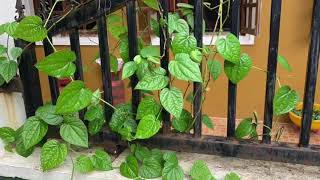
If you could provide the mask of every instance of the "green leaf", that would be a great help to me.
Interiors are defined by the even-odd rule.
[[[45,27],[43,27],[42,20],[40,17],[36,16],[28,16],[21,20],[21,21],[17,27],[15,32],[14,34],[17,38],[30,42],[34,42],[41,41],[45,39],[47,35],[47,31]]]
[[[63,51],[58,51],[53,53],[46,57],[35,65],[38,70],[44,72],[50,76],[60,78],[73,76],[75,72],[76,68],[75,64],[73,63],[76,59],[76,57],[75,53],[69,50],[61,50]]]
[[[236,36],[230,33],[225,37],[227,38],[221,38],[217,40],[216,44],[217,50],[222,57],[228,61],[229,61],[236,64],[240,61],[240,55],[241,51],[240,42]]]
[[[158,0],[143,0],[144,3],[151,8],[157,11],[160,11],[159,7]]]
[[[137,114],[136,119],[140,119],[146,116],[151,114],[152,115],[157,116],[160,111],[161,107],[159,103],[151,96],[146,96],[148,97],[143,98],[141,102],[140,102],[137,110]]]
[[[199,64],[196,63],[191,60],[188,54],[182,53],[178,53],[180,54],[176,54],[175,59],[174,61],[170,61],[169,66],[169,72],[178,79],[187,81],[202,82],[201,72],[200,71]]]
[[[179,19],[176,23],[176,27],[175,27],[176,29],[175,30],[177,33],[189,35],[189,26],[187,22],[183,19]]]
[[[187,21],[189,25],[193,30],[194,28],[194,17],[193,12],[188,14],[187,15],[186,19],[187,17]]]
[[[122,79],[125,79],[133,75],[137,69],[138,67],[135,61],[130,61],[126,63],[125,63],[123,68],[122,75]]]
[[[213,129],[214,129],[214,125],[211,119],[208,115],[203,115],[202,118],[202,123],[206,125],[208,128]]]
[[[150,24],[151,28],[157,37],[160,37],[160,26],[157,20],[156,20],[152,18],[150,20]]]
[[[0,44],[0,55],[2,55],[6,53],[7,51],[7,47],[5,47],[5,46]]]
[[[94,93],[93,91],[91,102],[92,105],[96,105],[100,103],[101,96],[102,92],[101,93],[99,89],[97,89]]]
[[[31,155],[32,154],[34,150],[34,146],[30,147],[31,148],[26,149],[23,142],[22,135],[19,135],[16,142],[16,146],[15,149],[17,153],[18,154],[23,157],[27,157]]]
[[[15,32],[18,26],[18,22],[8,22],[10,23],[6,23],[2,25],[3,27],[3,31],[6,33],[10,36],[16,38],[15,36]]]
[[[60,143],[56,140],[48,140],[43,146],[41,150],[40,160],[41,162],[41,166],[44,172],[58,167],[65,161],[68,153],[67,145],[63,143]]]
[[[139,169],[139,175],[143,178],[150,179],[157,178],[162,176],[162,165],[161,161],[160,161],[156,158],[152,156],[151,157],[145,158],[143,161],[142,165]]]
[[[151,56],[154,57],[160,57],[160,51],[159,47],[155,46],[146,46],[148,47],[143,47],[145,48],[141,49],[140,54],[143,58],[147,58]]]
[[[224,62],[224,70],[226,74],[232,83],[236,84],[247,76],[252,66],[252,62],[250,57],[246,54],[242,54],[240,60],[238,64],[234,64],[234,63],[227,61]]]
[[[190,4],[186,3],[177,3],[177,7],[181,8],[194,9],[194,6]]]
[[[180,19],[179,16],[179,15],[171,13],[169,13],[168,16],[168,30],[170,34],[174,32],[176,29],[176,22]]]
[[[126,120],[123,124],[122,127],[119,131],[120,136],[121,134],[122,139],[129,141],[131,141],[135,139],[134,136],[135,132],[136,134],[137,127],[137,123],[136,121],[132,119],[130,119]]]
[[[102,150],[96,150],[94,155],[91,158],[92,163],[95,170],[102,171],[108,171],[113,169],[112,166],[112,160],[108,153]]]
[[[236,174],[237,173],[232,172],[228,173],[225,177],[224,180],[240,180],[241,178]]]
[[[4,147],[4,149],[5,151],[13,153],[13,144],[6,144]]]
[[[184,178],[184,174],[183,170],[178,164],[174,164],[166,162],[163,169],[162,174],[162,180],[183,180]]]
[[[179,165],[178,164],[178,159],[176,153],[174,152],[169,151],[169,152],[164,153],[163,155],[163,159],[167,162],[171,164]]]
[[[9,60],[5,60],[7,61],[0,61],[0,74],[7,83],[9,83],[12,78],[17,74],[18,65],[15,61]]]
[[[0,128],[0,139],[2,139],[5,144],[11,143],[15,141],[15,132],[12,128],[8,127],[4,127]]]
[[[2,86],[5,82],[5,81],[1,75],[0,76],[0,86]]]
[[[130,155],[126,157],[126,161],[121,164],[120,167],[120,171],[121,175],[128,178],[133,178],[131,179],[138,177],[138,162],[136,158],[132,155]]]
[[[197,63],[201,63],[203,57],[202,53],[198,50],[197,49],[192,51],[191,50],[190,56],[193,61]]]
[[[183,33],[179,33],[177,34],[176,34],[172,42],[172,50],[175,55],[179,53],[184,53],[188,54],[192,51],[196,49],[197,45],[197,44],[196,40],[194,36]]]
[[[84,118],[85,120],[89,121],[93,121],[97,119],[103,119],[104,117],[104,109],[102,105],[100,104],[95,104],[97,105],[89,106],[89,107],[86,112]]]
[[[135,88],[135,89],[146,90],[152,91],[156,90],[160,90],[167,86],[169,82],[169,78],[167,76],[161,75],[155,74],[157,75],[150,74],[146,74],[138,83]]]
[[[143,116],[138,125],[137,130],[135,137],[135,138],[140,139],[147,139],[153,136],[160,130],[161,126],[161,122],[157,119],[156,120],[156,116],[149,114],[151,115]]]
[[[93,164],[91,160],[88,156],[84,155],[81,155],[77,157],[74,165],[75,169],[81,173],[88,173],[93,171],[94,169],[94,168]]]
[[[123,26],[120,24],[116,25],[110,25],[109,24],[108,29],[112,36],[113,36],[117,39],[121,38],[122,35],[127,33],[127,31],[128,31],[126,26]]]
[[[36,110],[35,115],[39,118],[43,120],[45,122],[50,125],[58,125],[62,123],[63,119],[63,117],[59,115],[55,114],[56,108],[56,106],[50,104],[46,104],[46,105],[40,107]]]
[[[130,61],[129,56],[129,47],[128,36],[126,35],[127,36],[122,36],[119,41],[120,41],[119,45],[119,49],[120,55],[124,62],[128,62]]]
[[[150,155],[152,155],[150,150],[146,147],[142,146],[138,144],[136,144],[136,147],[134,151],[134,154],[138,161],[139,160],[141,162],[143,162],[144,159],[150,157],[152,156]]]
[[[48,129],[48,125],[38,118],[33,116],[33,117],[28,118],[25,124],[24,125],[22,133],[22,138],[25,149],[28,149],[34,146],[40,142],[46,134]]]
[[[110,54],[110,60],[111,72],[118,72],[118,61],[116,57],[114,55]]]
[[[22,53],[23,51],[21,48],[17,47],[12,47],[10,50],[10,55],[12,59],[13,60],[17,60],[18,56],[19,58]]]
[[[176,117],[179,117],[181,114],[183,107],[183,96],[181,92],[178,88],[172,87],[171,89],[165,88],[161,91],[160,96],[160,100],[165,110],[166,110],[171,114]]]
[[[56,113],[61,114],[71,113],[76,112],[83,109],[88,106],[91,102],[92,98],[92,92],[90,89],[86,88],[85,87],[84,83],[81,81],[73,81],[65,87],[58,98],[56,108]]]
[[[105,123],[105,119],[96,119],[94,120],[89,122],[88,127],[89,134],[93,136],[94,135],[101,131],[101,130],[103,127]]]
[[[292,72],[292,68],[288,62],[283,56],[280,55],[279,54],[277,59],[279,63],[283,68],[289,72]]]
[[[295,108],[299,100],[299,96],[297,92],[290,87],[288,86],[282,86],[276,93],[276,94],[273,101],[273,110],[276,116],[277,115],[281,115],[289,112]]]
[[[64,140],[71,144],[83,147],[88,147],[88,136],[87,129],[85,125],[82,121],[82,120],[75,116],[67,116],[63,117],[65,118],[63,123],[60,128],[60,134],[63,140]]]
[[[239,124],[236,129],[235,136],[236,134],[236,138],[241,139],[250,135],[253,129],[253,127],[252,118],[245,118],[247,119],[243,119]]]
[[[196,160],[198,161],[195,161],[190,171],[190,176],[191,176],[193,180],[213,180],[215,179],[211,173],[207,165],[204,161],[200,160]]]
[[[159,57],[149,56],[147,59],[147,60],[156,64],[160,64],[160,58]]]
[[[172,123],[173,128],[178,131],[181,132],[185,132],[189,129],[188,128],[192,122],[193,120],[191,113],[184,109],[183,109],[179,117],[174,117]]]
[[[107,21],[108,25],[121,24],[123,23],[122,16],[121,16],[117,14],[113,13],[114,14],[109,14],[107,17]]]
[[[208,59],[207,64],[211,77],[214,79],[212,80],[217,80],[220,75],[222,72],[222,67],[220,62],[216,60],[209,60]]]

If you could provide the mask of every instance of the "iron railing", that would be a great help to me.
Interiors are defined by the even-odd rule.
[[[316,165],[320,165],[320,146],[316,145],[309,145],[311,125],[319,59],[320,33],[320,0],[314,0],[313,14],[311,32],[311,41],[309,51],[305,89],[302,126],[301,130],[299,143],[295,144],[271,142],[271,138],[269,134],[273,118],[273,99],[275,94],[275,90],[279,36],[281,8],[282,0],[272,0],[267,78],[266,83],[266,88],[264,122],[263,136],[262,141],[239,141],[235,139],[235,125],[236,113],[237,85],[229,81],[228,94],[227,137],[203,136],[201,130],[201,112],[202,84],[198,83],[194,83],[194,117],[196,117],[193,134],[179,134],[171,132],[170,114],[164,110],[163,115],[163,122],[162,133],[150,139],[140,142],[142,143],[151,146],[180,151],[214,154],[244,158],[256,159]],[[69,32],[70,37],[71,49],[77,54],[75,79],[83,80],[83,74],[80,48],[78,27],[92,21],[97,21],[102,75],[104,100],[112,104],[112,93],[108,38],[106,19],[106,15],[126,6],[128,28],[129,56],[131,60],[138,54],[137,46],[138,48],[136,13],[135,0],[92,0],[72,12],[62,20],[57,22],[57,19],[50,20],[50,24],[57,24],[49,32],[50,37],[62,32]],[[19,67],[20,73],[20,77],[24,86],[24,97],[27,116],[32,116],[37,108],[43,104],[42,101],[40,83],[38,72],[34,66],[36,59],[34,45],[32,45],[23,53]],[[198,47],[202,47],[202,41],[203,33],[202,24],[203,4],[202,0],[194,0],[195,25],[194,34],[197,40]],[[160,50],[164,55],[161,60],[161,66],[168,71],[169,53],[169,48],[170,42],[165,40],[168,35],[168,30],[166,27],[160,34]],[[239,31],[239,22],[240,0],[233,0],[231,11],[232,25],[231,32],[238,37]],[[57,79],[49,77],[50,90],[52,103],[55,103],[59,94]],[[140,99],[140,91],[132,89],[132,109],[136,112]],[[103,141],[110,140],[118,144],[118,139],[108,131],[105,131],[101,137]],[[168,16],[168,0],[159,0],[163,9],[164,18]],[[46,55],[52,54],[53,50],[48,41],[44,41],[43,45]],[[110,120],[113,110],[107,106],[105,108],[106,119]],[[131,86],[134,88],[138,81],[137,76],[131,77]],[[17,39],[16,45],[23,48],[27,44]]]

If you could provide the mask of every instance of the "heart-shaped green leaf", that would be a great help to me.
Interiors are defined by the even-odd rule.
[[[246,54],[242,54],[242,55],[238,64],[235,64],[231,62],[227,61],[224,62],[224,70],[227,76],[230,80],[232,82],[235,84],[236,84],[247,76],[252,66],[252,62],[250,57]]]
[[[60,143],[56,140],[48,140],[43,146],[41,150],[40,160],[41,162],[41,166],[44,172],[55,168],[61,165],[66,159],[68,152],[67,145],[63,143]]]
[[[18,64],[14,61],[10,60],[6,60],[4,61],[0,61],[0,74],[7,83],[9,83],[12,78],[17,74]]]
[[[143,98],[141,102],[140,102],[137,110],[137,114],[136,119],[141,119],[145,116],[152,114],[152,115],[157,116],[160,111],[161,107],[159,103],[151,96],[146,96],[148,97]]]
[[[120,171],[121,175],[128,178],[132,178],[132,179],[137,177],[138,175],[138,162],[136,158],[132,155],[130,155],[126,157],[126,161],[121,164],[120,167]]]
[[[161,91],[160,95],[160,99],[161,103],[166,110],[171,114],[176,117],[179,117],[181,114],[183,107],[183,96],[180,90],[174,87],[170,89],[166,88]]]
[[[48,125],[38,118],[33,116],[33,117],[28,118],[26,122],[23,127],[22,136],[23,143],[25,147],[25,149],[28,149],[34,146],[40,142],[46,134],[48,130]]]
[[[179,53],[184,53],[188,54],[192,51],[196,49],[197,45],[197,44],[196,40],[194,36],[183,33],[179,33],[177,34],[176,34],[172,42],[172,50],[175,55]]]
[[[203,56],[201,52],[202,51],[197,50],[193,50],[192,52],[191,50],[190,56],[193,61],[197,63],[201,63]]]
[[[81,173],[88,173],[94,170],[94,167],[92,162],[90,158],[91,157],[89,157],[85,155],[81,155],[77,157],[74,165],[74,168]]]
[[[172,123],[172,127],[173,125],[174,129],[180,132],[186,132],[191,125],[191,124],[193,120],[191,113],[184,109],[183,109],[179,117],[174,117]]]
[[[0,128],[0,139],[2,139],[5,144],[11,143],[15,141],[15,132],[12,128],[8,127],[4,127]]]
[[[299,96],[297,92],[289,87],[290,86],[282,86],[276,93],[276,94],[273,101],[273,110],[276,116],[277,115],[281,115],[289,112],[295,108],[299,100]]]
[[[36,116],[46,122],[47,124],[52,125],[58,125],[63,121],[63,117],[59,115],[55,114],[56,110],[56,106],[50,104],[46,104],[46,105],[39,107],[36,111]]]
[[[38,70],[46,73],[50,76],[60,78],[73,76],[75,72],[76,68],[75,64],[73,63],[76,59],[76,57],[75,53],[69,50],[65,50],[61,51],[58,51],[46,57],[35,65],[36,66]]]
[[[211,173],[210,170],[205,162],[201,160],[198,160],[194,162],[192,167],[190,171],[190,176],[191,176],[193,180],[215,180],[215,179]]]
[[[176,23],[175,31],[178,33],[189,35],[189,27],[187,22],[183,19],[179,19]]]
[[[47,31],[45,27],[43,26],[42,19],[38,16],[28,16],[21,20],[16,29],[14,33],[14,36],[20,39],[30,42],[35,42],[44,40],[47,36]]]
[[[144,116],[140,121],[138,125],[137,130],[135,137],[135,138],[140,139],[147,139],[153,136],[158,132],[161,127],[161,123],[157,118],[156,120],[156,116],[152,115],[146,115],[148,116]]]
[[[138,83],[135,88],[136,89],[152,91],[156,90],[160,90],[167,86],[169,82],[169,78],[167,76],[156,74],[146,74]]]
[[[217,50],[222,57],[228,61],[229,61],[236,64],[240,61],[240,57],[241,51],[240,42],[236,36],[230,33],[225,37],[227,38],[221,38],[217,40],[216,44]]]
[[[245,118],[247,119],[243,119],[239,124],[236,129],[235,136],[236,134],[236,138],[240,139],[244,139],[243,138],[248,136],[251,135],[252,131],[254,130],[254,126],[252,122],[252,118]]]
[[[108,153],[104,152],[106,151],[101,150],[97,149],[99,150],[96,150],[94,155],[91,158],[91,160],[95,170],[102,171],[108,171],[113,169],[112,166],[112,160]]]
[[[137,69],[137,65],[135,61],[130,61],[126,63],[125,63],[123,68],[122,75],[122,79],[125,79],[133,75]]]
[[[87,129],[85,125],[82,120],[75,116],[69,115],[64,117],[64,121],[60,128],[60,134],[63,140],[64,140],[71,144],[83,147],[88,147],[88,136]]]
[[[217,80],[220,75],[222,72],[222,67],[220,62],[216,60],[209,60],[208,59],[207,64],[211,77],[214,79],[212,80]]]

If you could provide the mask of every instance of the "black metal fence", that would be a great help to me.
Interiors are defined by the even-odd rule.
[[[308,60],[304,99],[304,103],[301,132],[299,144],[288,144],[271,142],[271,137],[268,135],[272,127],[273,111],[273,100],[275,92],[278,48],[281,10],[281,0],[272,0],[269,47],[268,68],[266,84],[265,107],[263,136],[262,141],[239,141],[235,140],[235,129],[237,90],[237,85],[229,81],[228,91],[227,138],[223,137],[205,136],[201,134],[201,114],[202,84],[198,83],[194,83],[194,115],[196,118],[193,134],[176,134],[171,131],[171,126],[170,113],[163,111],[163,124],[162,133],[152,138],[141,143],[162,148],[181,151],[215,154],[237,157],[255,159],[278,161],[314,165],[320,165],[320,146],[314,145],[309,145],[313,108],[319,59],[320,33],[320,0],[314,0],[314,5],[311,32],[311,40]],[[49,31],[50,37],[62,32],[69,32],[70,38],[71,48],[77,55],[76,65],[77,69],[75,79],[79,79],[83,80],[83,75],[80,48],[78,27],[89,22],[97,21],[98,27],[99,46],[102,69],[102,73],[104,100],[112,104],[112,95],[111,76],[109,60],[109,50],[106,18],[106,14],[110,13],[126,6],[128,27],[129,52],[129,56],[132,61],[138,51],[136,12],[135,0],[92,0],[71,13],[62,20],[58,22],[54,19],[49,22],[56,25]],[[24,53],[19,67],[20,71],[20,76],[24,86],[24,97],[27,114],[29,116],[33,115],[37,107],[42,106],[42,101],[40,84],[38,72],[34,66],[36,59],[34,45],[28,48]],[[198,47],[202,47],[203,28],[202,24],[203,4],[202,0],[194,0],[195,22],[194,34],[197,40]],[[160,33],[160,46],[161,54],[165,54],[161,60],[161,66],[168,71],[169,53],[169,48],[170,42],[165,40],[169,30],[165,28],[164,33]],[[231,32],[238,37],[239,31],[240,0],[233,0],[231,11],[232,25]],[[51,96],[52,102],[55,103],[59,94],[57,79],[49,77]],[[140,100],[140,91],[132,89],[132,105],[133,111],[136,111]],[[159,0],[163,9],[164,17],[168,17],[168,0]],[[48,41],[44,41],[43,44],[46,56],[54,52]],[[112,114],[112,109],[107,106],[105,108],[106,117],[109,121]],[[137,76],[132,76],[131,81],[132,88],[138,83]],[[17,46],[23,47],[27,44],[21,41],[16,41]],[[109,132],[104,132],[104,138],[112,138]]]

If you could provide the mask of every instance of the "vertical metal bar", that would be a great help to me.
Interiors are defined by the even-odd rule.
[[[112,90],[110,63],[110,59],[108,43],[107,29],[106,18],[105,16],[101,16],[98,20],[98,28],[99,48],[100,56],[102,72],[103,90],[104,96],[104,100],[111,104],[113,103]],[[113,112],[112,108],[108,106],[105,106],[105,115],[107,120],[110,120]]]
[[[23,85],[23,95],[26,113],[27,117],[34,116],[35,112],[38,107],[43,105],[43,102],[41,89],[39,75],[38,71],[35,67],[34,65],[35,65],[37,61],[36,57],[35,46],[33,43],[30,47],[26,48],[19,59],[19,75]],[[21,40],[15,40],[15,46],[24,49],[27,44],[27,43]]]
[[[194,130],[194,135],[196,138],[201,137],[202,123],[202,83],[195,82],[193,86],[194,87],[193,92],[194,90],[194,100],[193,104],[194,106],[194,110],[193,114],[195,119]],[[194,34],[197,41],[197,46],[201,48],[202,48],[203,44],[203,1],[201,0],[195,0],[194,3]],[[200,67],[202,67],[202,64],[200,64]]]
[[[161,61],[161,67],[165,69],[167,73],[167,75],[170,79],[170,76],[168,72],[169,54],[170,41],[169,37],[168,26],[162,27],[161,25],[159,35],[160,33],[160,52],[162,56],[163,54]],[[170,115],[171,114],[164,110],[162,111],[163,123],[163,133],[166,134],[170,133],[171,129]],[[163,17],[166,21],[167,23],[168,17],[168,0],[161,0],[161,6],[163,10]]]
[[[228,103],[227,122],[227,137],[234,137],[235,135],[235,128],[236,122],[235,124],[236,114],[236,110],[237,90],[237,85],[233,83],[229,80],[228,85]],[[231,33],[238,37],[239,36],[240,26],[240,0],[235,0],[232,2],[231,15],[231,20],[232,24],[231,29]]]
[[[59,95],[59,88],[57,79],[54,77],[49,76],[49,81],[51,97],[52,104],[56,104],[57,99]],[[54,50],[47,39],[46,38],[43,42],[44,49],[45,55],[46,56],[47,56],[53,53],[54,51]],[[53,38],[49,37],[50,41],[52,41],[52,39]]]
[[[129,1],[127,4],[126,9],[127,7],[127,17],[128,31],[129,51],[129,59],[131,60],[135,59],[134,58],[138,53],[138,46],[137,31],[136,12],[136,4],[135,6],[136,1]],[[131,77],[132,97],[132,109],[133,113],[136,113],[138,105],[139,105],[140,98],[140,94],[139,90],[135,90],[134,88],[137,84],[138,83],[138,79],[136,75],[134,75]]]
[[[309,145],[311,125],[312,121],[313,107],[314,102],[316,85],[318,69],[319,59],[320,37],[320,0],[314,0],[313,17],[312,22],[311,41],[309,51],[307,68],[307,72],[305,85],[304,100],[302,120],[302,125],[300,135],[299,146],[306,147]]]
[[[71,30],[69,34],[70,36],[70,41],[71,49],[76,55],[76,59],[75,63],[76,67],[76,71],[74,75],[74,78],[77,80],[84,80],[83,73],[82,61],[81,57],[81,53],[79,37],[79,32],[78,28]]]
[[[76,55],[76,59],[75,63],[76,67],[76,71],[74,75],[74,79],[79,80],[84,80],[83,73],[82,61],[81,56],[81,52],[79,36],[79,32],[78,28],[74,28],[76,29],[72,29],[69,33],[71,49]],[[79,112],[79,115],[82,120],[84,119],[85,110],[83,110]]]
[[[272,0],[271,10],[270,33],[269,45],[268,64],[267,75],[266,86],[265,105],[264,116],[263,139],[263,143],[271,143],[270,129],[272,128],[273,108],[273,100],[275,92],[276,77],[277,65],[278,47],[279,41],[280,19],[281,19],[281,8],[282,0]]]

